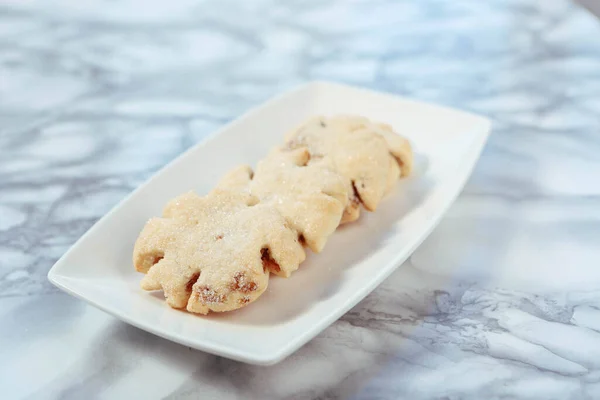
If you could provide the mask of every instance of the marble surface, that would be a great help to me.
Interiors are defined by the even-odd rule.
[[[600,24],[586,11],[567,1],[518,0],[500,1],[281,1],[271,0],[233,1],[58,0],[0,0],[0,386],[3,398],[66,399],[96,398],[241,399],[498,399],[600,399],[600,39]],[[56,290],[45,278],[50,267],[99,217],[159,168],[218,127],[275,94],[310,79],[332,79],[488,114],[494,121],[494,131],[472,178],[437,230],[392,277],[345,316],[284,362],[272,367],[254,367],[198,352],[140,331]]]

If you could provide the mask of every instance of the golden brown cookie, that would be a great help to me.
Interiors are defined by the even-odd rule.
[[[191,312],[205,314],[211,311],[228,311],[242,307],[258,298],[266,290],[270,271],[288,276],[305,258],[305,252],[295,232],[289,228],[281,214],[274,207],[258,203],[257,199],[245,194],[228,191],[215,190],[203,198],[191,192],[178,197],[166,206],[162,218],[153,218],[146,224],[135,245],[133,259],[136,270],[147,273],[140,286],[146,290],[163,290],[167,303],[174,308],[184,308]]]
[[[340,116],[331,118],[319,117],[310,120],[291,132],[286,137],[286,148],[291,149],[307,148],[312,160],[326,160],[337,171],[346,177],[353,190],[348,190],[349,198],[342,222],[349,222],[358,218],[360,211],[359,204],[362,203],[369,211],[375,211],[382,198],[391,188],[398,177],[409,175],[412,165],[412,153],[409,142],[393,132],[388,125],[374,123],[363,117]]]
[[[306,147],[289,151],[273,150],[265,159],[258,163],[255,173],[247,166],[240,167],[223,178],[219,185],[221,189],[232,189],[245,192],[259,199],[262,204],[271,205],[277,209],[290,225],[314,252],[321,252],[328,238],[338,226],[348,201],[348,189],[347,180],[332,169],[327,160],[313,160],[309,165],[310,156]],[[283,271],[279,274],[284,275]]]

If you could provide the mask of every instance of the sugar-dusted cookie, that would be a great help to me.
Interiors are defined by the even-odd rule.
[[[166,206],[162,218],[154,218],[148,221],[135,244],[133,259],[136,270],[146,273],[141,285],[144,290],[163,290],[167,303],[174,308],[184,308],[191,312],[205,314],[211,311],[227,311],[239,308],[257,299],[266,290],[270,271],[288,276],[305,258],[305,252],[296,232],[289,228],[284,218],[274,207],[258,203],[256,199],[248,194],[217,190],[203,197],[190,193],[177,197]]]
[[[353,189],[347,185],[347,179],[335,171],[327,160],[314,160],[309,164],[310,156],[306,147],[288,151],[274,150],[258,164],[254,172],[248,167],[239,167],[223,178],[219,185],[221,189],[232,189],[245,192],[259,199],[261,204],[272,205],[284,216],[288,224],[306,243],[313,251],[320,252],[324,246],[327,239],[339,225],[349,197],[348,191]],[[278,274],[288,276],[283,270]]]
[[[327,160],[334,169],[349,179],[352,190],[348,190],[349,198],[342,222],[349,222],[358,218],[360,212],[359,203],[363,204],[369,211],[374,211],[387,191],[389,191],[398,177],[408,175],[412,166],[412,153],[409,142],[393,132],[388,125],[374,123],[363,117],[340,116],[329,118],[321,117],[313,118],[288,134],[286,138],[286,148],[291,149],[307,148],[311,158],[309,165],[315,160]]]
[[[304,243],[317,253],[322,250],[328,238],[340,224],[359,218],[361,205],[374,212],[385,193],[391,191],[397,179],[412,172],[413,156],[409,142],[393,132],[389,125],[372,122],[363,117],[342,117],[328,118],[320,117],[309,121],[290,133],[283,148],[274,150],[258,164],[255,171],[245,166],[236,169],[224,177],[216,189],[202,197],[190,192],[173,200],[166,206],[162,217],[149,219],[135,245],[133,259],[136,270],[146,274],[140,286],[146,290],[162,290],[169,306],[202,314],[212,311],[229,311],[242,307],[255,300],[266,290],[270,273],[288,277],[305,258]]]

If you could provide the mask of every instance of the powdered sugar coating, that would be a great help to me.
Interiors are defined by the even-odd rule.
[[[244,166],[236,169],[223,178],[218,188],[244,191],[258,198],[262,204],[271,205],[279,211],[292,229],[302,236],[310,249],[318,253],[322,250],[328,238],[336,229],[340,223],[343,212],[348,202],[348,188],[345,178],[334,170],[327,160],[311,160],[307,148],[302,148],[290,151],[273,150],[265,159],[258,163],[256,170],[253,174],[251,168]]]

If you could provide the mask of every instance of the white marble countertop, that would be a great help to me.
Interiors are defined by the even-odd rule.
[[[562,0],[458,1],[230,1],[60,0],[2,0],[0,4],[0,382],[3,398],[329,399],[489,399],[502,398],[559,399],[600,398],[600,39],[600,25],[588,12]],[[494,121],[494,131],[470,182],[437,230],[395,274],[344,317],[284,362],[272,367],[254,367],[198,352],[140,331],[56,290],[45,278],[50,266],[101,216],[152,173],[219,126],[275,94],[310,79],[332,79],[488,114]]]

